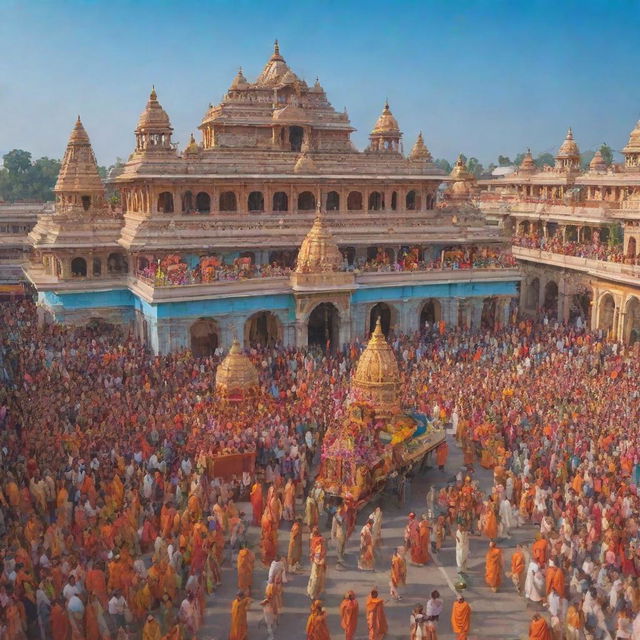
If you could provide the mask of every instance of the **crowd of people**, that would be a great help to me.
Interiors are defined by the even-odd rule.
[[[640,258],[634,255],[625,255],[622,244],[613,244],[601,242],[597,238],[589,242],[585,241],[581,242],[563,239],[562,235],[558,233],[552,236],[546,237],[537,235],[521,236],[516,236],[512,239],[514,245],[526,248],[533,248],[558,254],[605,261],[635,265],[640,264]]]
[[[290,348],[251,348],[249,354],[259,370],[263,392],[256,402],[237,405],[219,402],[213,389],[217,357],[194,359],[188,352],[153,357],[131,337],[114,330],[36,325],[34,305],[23,301],[1,306],[0,489],[0,639],[70,640],[139,637],[150,640],[198,637],[208,597],[236,570],[239,592],[231,607],[231,640],[248,639],[247,614],[254,591],[253,577],[257,559],[268,572],[266,590],[258,596],[267,633],[272,637],[279,618],[286,613],[285,585],[304,563],[311,568],[306,591],[312,605],[306,626],[307,640],[327,640],[331,615],[322,603],[328,568],[329,542],[336,547],[339,562],[356,524],[354,505],[335,505],[311,483],[315,455],[325,430],[342,416],[352,370],[364,345],[358,341],[331,355]],[[451,426],[463,451],[466,470],[454,469],[456,480],[426,494],[427,514],[409,514],[403,542],[386,561],[381,555],[384,528],[382,511],[375,509],[360,530],[358,565],[363,572],[384,564],[389,570],[389,596],[402,598],[409,562],[421,573],[441,547],[454,544],[462,591],[469,557],[469,535],[486,537],[485,582],[492,591],[510,588],[541,608],[531,621],[530,638],[640,638],[640,540],[638,522],[640,472],[638,350],[576,328],[520,322],[487,334],[426,325],[422,334],[389,338],[400,364],[403,404]],[[436,593],[424,604],[407,609],[411,640],[436,638],[443,599]],[[370,638],[380,640],[388,630],[383,597],[375,589],[368,594],[363,611]],[[457,597],[448,623],[460,640],[471,632],[473,602]],[[217,476],[209,461],[228,454],[255,455],[255,462],[238,474]],[[337,612],[347,639],[354,637],[359,616],[358,595],[349,591]],[[507,552],[502,543],[523,525],[537,529],[536,539]],[[483,492],[472,471],[480,465],[494,470],[494,486]],[[446,450],[438,450],[437,466],[446,467]]]

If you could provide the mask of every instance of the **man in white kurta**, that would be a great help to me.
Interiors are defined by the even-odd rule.
[[[469,553],[469,535],[467,531],[463,529],[462,525],[458,524],[457,530],[455,535],[456,545],[456,561],[458,572],[467,572],[467,564]]]

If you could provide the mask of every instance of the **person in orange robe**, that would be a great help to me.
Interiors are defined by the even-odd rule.
[[[525,569],[525,558],[522,549],[522,545],[518,543],[511,559],[511,564],[512,580],[518,594],[522,594],[522,589],[524,585]]]
[[[252,524],[256,525],[260,524],[260,519],[263,512],[263,493],[262,484],[256,480],[251,489],[250,494],[250,499],[252,506]]]
[[[108,602],[107,585],[106,577],[104,572],[101,568],[101,563],[97,563],[96,565],[87,571],[85,579],[85,587],[87,592],[95,594],[104,608],[106,607]]]
[[[357,627],[359,608],[354,592],[350,589],[346,594],[340,606],[341,627],[345,632],[345,640],[354,640]]]
[[[253,582],[253,575],[255,560],[255,554],[248,548],[244,547],[239,550],[237,558],[238,584],[238,588],[246,594],[250,596]]]
[[[67,640],[70,632],[70,626],[66,610],[62,604],[62,600],[58,600],[52,607],[51,612],[51,632],[53,640]]]
[[[485,571],[485,580],[488,585],[495,593],[502,582],[503,560],[502,550],[497,547],[495,541],[491,541],[489,544],[489,548],[486,554]]]
[[[142,640],[161,640],[161,630],[160,626],[158,622],[153,615],[148,615],[142,630]]]
[[[277,551],[277,532],[275,523],[272,520],[270,514],[269,509],[265,509],[261,519],[261,548],[262,562],[265,567],[269,567],[271,563],[274,559]]]
[[[545,575],[546,581],[546,591],[547,597],[553,588],[556,592],[562,599],[565,597],[565,580],[564,573],[561,568],[556,566],[552,559],[550,561]]]
[[[248,627],[247,620],[247,609],[250,603],[250,598],[245,596],[244,592],[239,591],[236,597],[232,603],[231,612],[231,624],[229,636],[229,640],[247,640]]]
[[[491,540],[497,538],[498,528],[498,524],[492,502],[488,501],[486,504],[486,510],[484,514],[484,521],[483,534]]]
[[[539,613],[535,613],[532,618],[529,628],[529,640],[552,640],[551,632],[548,624],[545,619],[541,617]]]
[[[391,562],[390,587],[390,594],[396,601],[401,599],[399,588],[406,585],[406,579],[407,571],[406,562],[401,552],[402,548],[395,549]]]
[[[449,452],[449,448],[447,442],[445,441],[437,448],[436,453],[436,460],[439,470],[443,472],[447,461]]]
[[[461,593],[452,607],[451,620],[452,631],[456,634],[457,640],[467,640],[470,629],[471,617],[471,609],[469,604],[465,600]]]
[[[384,610],[384,601],[379,597],[376,589],[371,591],[366,603],[366,616],[369,634],[369,640],[383,640],[388,628],[386,617]]]
[[[548,542],[545,537],[540,537],[540,534],[536,534],[536,541],[532,545],[531,551],[533,559],[541,566],[543,566],[547,563],[548,557]]]
[[[306,640],[331,640],[326,619],[326,613],[322,606],[322,602],[319,600],[314,600],[311,606],[310,614],[307,621],[306,630]]]

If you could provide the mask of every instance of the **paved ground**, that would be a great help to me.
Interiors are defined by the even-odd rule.
[[[390,560],[393,549],[401,544],[408,513],[412,510],[419,514],[426,510],[425,495],[431,484],[442,486],[459,470],[462,456],[454,444],[445,473],[432,468],[413,481],[411,501],[403,508],[389,499],[380,503],[383,513],[383,542],[377,572],[361,572],[356,569],[359,541],[359,529],[373,508],[367,508],[360,513],[355,531],[347,548],[346,560],[348,567],[344,570],[336,568],[336,555],[330,544],[324,604],[329,613],[329,627],[333,640],[345,638],[340,627],[338,609],[344,593],[350,588],[355,591],[360,607],[357,640],[364,640],[368,637],[364,612],[365,601],[370,590],[376,586],[387,599]],[[484,557],[488,540],[476,536],[471,539],[468,586],[465,595],[472,608],[472,637],[513,640],[527,637],[528,624],[533,610],[516,594],[510,579],[504,577],[501,589],[495,594],[484,584]],[[438,636],[446,640],[453,637],[450,626],[450,612],[454,597],[453,584],[456,579],[455,542],[449,537],[435,561],[425,567],[408,566],[407,584],[402,602],[389,601],[385,605],[389,628],[386,640],[407,640],[409,636],[409,616],[412,608],[417,602],[424,603],[433,589],[438,589],[446,605],[439,624]],[[309,604],[306,589],[309,574],[308,561],[302,572],[291,577],[284,590],[284,611],[275,634],[277,640],[304,640]],[[209,600],[205,616],[205,625],[199,635],[204,640],[227,640],[230,620],[230,607],[237,590],[237,576],[235,568],[228,565],[223,568],[223,584]],[[249,640],[260,640],[267,637],[264,626],[259,626],[262,616],[260,603],[266,582],[267,572],[258,560],[259,529],[252,527],[249,538],[257,557],[254,579],[254,598],[249,611]],[[511,540],[498,543],[504,549],[505,565],[509,567],[512,548],[517,540],[531,543],[534,531],[529,527],[517,531]],[[279,550],[286,554],[289,525],[284,523],[279,535]],[[476,472],[484,490],[491,485],[491,472],[480,469]],[[303,552],[307,545],[308,533],[303,539]],[[329,533],[325,525],[323,532],[328,538]]]

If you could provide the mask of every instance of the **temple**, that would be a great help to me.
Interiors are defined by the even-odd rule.
[[[421,132],[407,156],[403,150],[403,134],[388,102],[371,130],[369,146],[358,151],[351,142],[352,125],[346,112],[335,111],[318,79],[310,85],[290,68],[276,45],[261,74],[252,83],[239,70],[219,105],[209,105],[199,126],[200,141],[192,133],[183,149],[173,140],[174,129],[154,87],[135,128],[135,147],[122,172],[112,178],[110,187],[120,192],[120,203],[107,202],[87,133],[79,119],[71,135],[56,189],[55,211],[43,213],[30,235],[32,253],[26,274],[37,290],[40,322],[84,323],[91,320],[127,325],[157,354],[188,348],[200,356],[230,346],[235,335],[245,344],[315,345],[334,349],[357,336],[370,334],[378,317],[383,331],[415,332],[427,322],[456,326],[492,326],[505,323],[520,280],[505,231],[468,202],[478,188],[475,179],[458,166],[449,177],[435,166]],[[450,183],[447,196],[441,192]]]
[[[596,151],[586,168],[582,168],[580,150],[570,127],[557,152],[554,165],[537,166],[530,151],[526,153],[519,167],[512,174],[496,179],[479,181],[473,201],[488,219],[492,219],[512,235],[512,250],[522,272],[519,304],[520,312],[532,316],[540,316],[601,330],[610,338],[632,343],[640,339],[640,271],[638,249],[640,238],[640,121],[631,132],[627,143],[622,150],[624,163],[607,163],[600,150]]]

